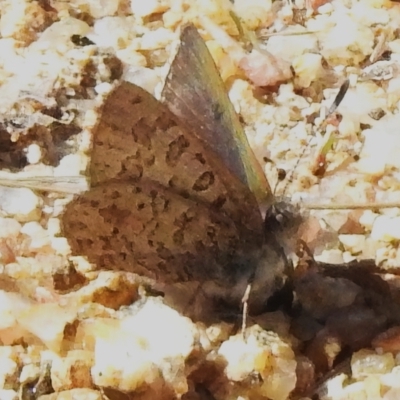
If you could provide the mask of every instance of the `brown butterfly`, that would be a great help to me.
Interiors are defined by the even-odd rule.
[[[268,297],[275,282],[275,269],[267,265],[260,267],[260,260],[272,261],[273,257],[280,258],[279,250],[273,245],[265,259],[264,225],[259,203],[270,204],[272,196],[268,183],[249,145],[208,49],[194,26],[188,25],[182,30],[180,47],[171,67],[163,93],[165,106],[142,88],[124,81],[108,96],[101,111],[101,118],[93,133],[90,173],[91,189],[68,204],[62,219],[63,229],[74,254],[84,255],[100,269],[126,270],[150,277],[163,284],[194,282],[207,286],[220,298],[238,303],[250,278],[256,273],[255,293],[259,292],[263,301]]]

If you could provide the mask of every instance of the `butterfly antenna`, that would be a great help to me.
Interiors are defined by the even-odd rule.
[[[328,112],[325,119],[330,115],[335,112],[338,107],[344,98],[348,90],[350,82],[349,79],[346,79],[341,86],[338,93],[335,98],[331,106],[328,110]]]
[[[331,105],[328,110],[323,122],[325,122],[329,116],[335,112],[342,101],[346,94],[350,84],[349,79],[346,79],[340,87],[339,91]],[[294,173],[303,157],[309,147],[311,142],[315,135],[312,135],[308,140],[306,146],[304,146],[303,150],[300,155],[295,165],[291,171],[289,176],[287,180],[282,193],[283,198],[290,183],[293,181]],[[278,179],[274,189],[274,194],[280,181],[279,179]]]

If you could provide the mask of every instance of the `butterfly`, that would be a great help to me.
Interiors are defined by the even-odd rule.
[[[254,275],[262,259],[266,260],[264,226],[260,205],[269,206],[274,200],[268,182],[250,147],[240,122],[205,43],[193,24],[182,28],[180,47],[172,63],[162,94],[163,102],[157,100],[143,89],[129,82],[123,82],[109,94],[103,106],[100,119],[94,130],[90,170],[90,189],[68,204],[62,218],[63,231],[69,241],[73,254],[85,256],[100,269],[126,270],[146,276],[164,284],[195,282],[212,287],[211,291],[227,301],[238,301],[243,294],[247,283]],[[268,277],[258,280],[258,287],[264,301],[269,292],[264,281],[275,282],[273,269],[264,264],[260,271]],[[279,251],[272,246],[274,257],[279,258]]]

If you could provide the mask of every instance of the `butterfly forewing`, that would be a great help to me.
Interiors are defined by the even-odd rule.
[[[235,174],[242,183],[249,187],[256,196],[259,203],[267,206],[271,204],[273,200],[272,192],[259,163],[250,147],[243,128],[226,92],[226,89],[205,43],[193,25],[187,25],[182,29],[181,38],[181,44],[171,66],[162,94],[164,100],[172,111],[200,138],[207,143],[216,152],[227,168]]]
[[[132,84],[125,82],[115,89],[105,101],[100,120],[93,134],[92,160],[90,169],[91,189],[68,205],[63,218],[64,231],[75,254],[83,254],[100,268],[124,269],[158,278],[162,282],[215,279],[222,285],[227,285],[230,277],[234,277],[235,267],[241,268],[249,262],[254,262],[262,243],[262,221],[256,199],[249,189],[231,172],[211,149],[183,126],[178,118],[146,91]]]

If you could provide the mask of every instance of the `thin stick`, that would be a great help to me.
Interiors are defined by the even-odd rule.
[[[337,204],[328,204],[306,203],[301,203],[301,206],[306,209],[313,210],[349,210],[356,209],[363,210],[376,209],[380,209],[395,208],[400,207],[400,201],[395,202],[391,202],[383,203],[385,202],[369,203],[368,204],[362,203],[355,203],[351,204],[347,203]]]
[[[279,36],[295,36],[306,35],[318,33],[321,31],[305,31],[303,32],[283,32],[267,33],[263,33],[258,36],[262,39],[266,39],[270,37]]]
[[[40,191],[48,191],[69,194],[78,194],[88,190],[89,186],[86,178],[82,176],[32,176],[34,177],[19,176],[15,174],[0,174],[0,186],[15,188],[28,188]]]

